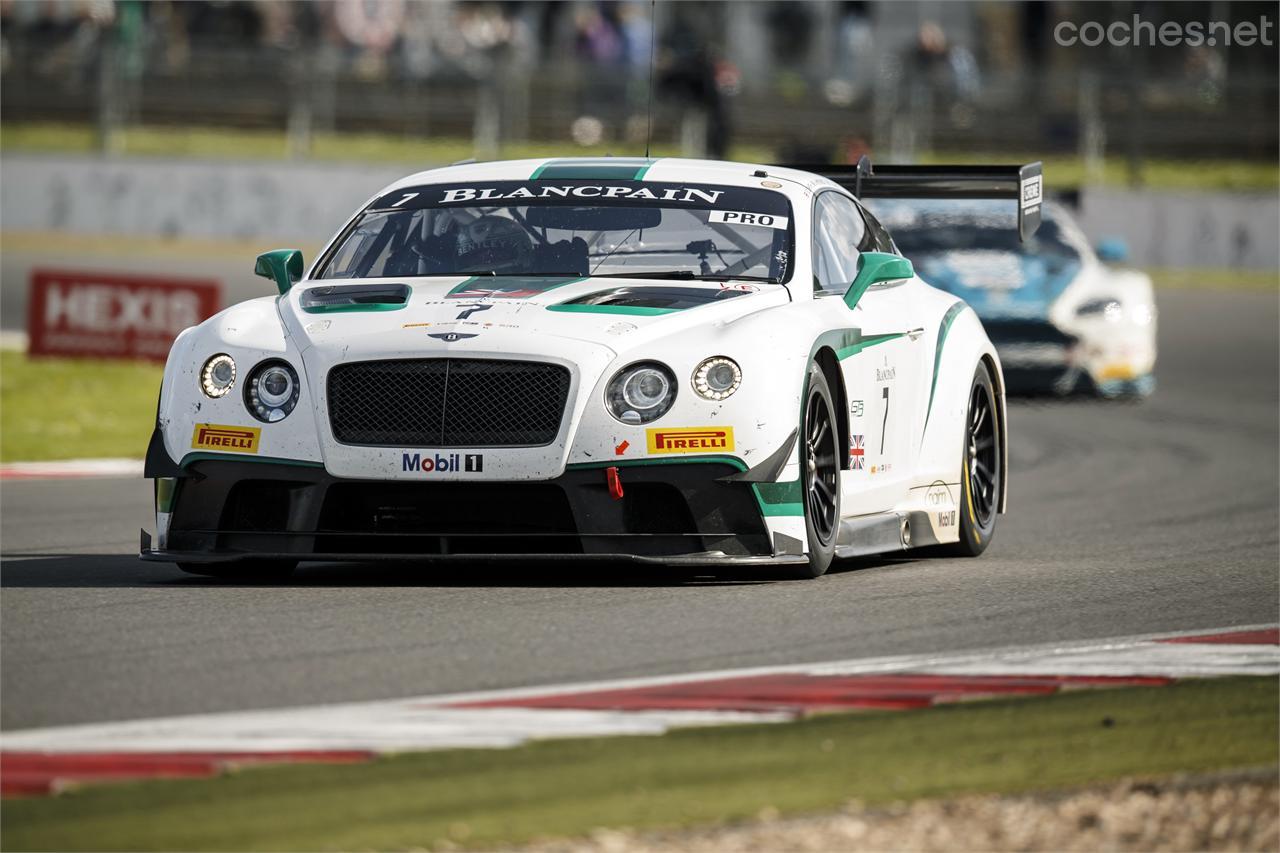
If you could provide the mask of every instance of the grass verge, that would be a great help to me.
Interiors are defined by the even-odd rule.
[[[1280,270],[1206,269],[1185,269],[1153,268],[1148,270],[1155,286],[1186,289],[1237,290],[1272,291],[1280,290]]]
[[[1280,688],[1275,679],[1258,677],[1184,682],[1169,687],[1081,691],[1040,698],[967,703],[911,712],[828,715],[793,723],[678,730],[663,736],[545,741],[507,750],[457,750],[394,756],[364,765],[257,768],[211,780],[162,781],[93,787],[51,798],[5,802],[2,845],[5,850],[287,850],[398,849],[449,846],[490,847],[543,837],[580,835],[600,826],[659,829],[742,820],[769,806],[785,813],[834,809],[854,797],[869,804],[974,792],[1012,793],[1071,786],[1128,776],[1271,765],[1277,761]]]
[[[291,158],[288,137],[281,131],[155,126],[137,126],[120,130],[118,154],[136,156],[279,160]],[[476,156],[470,138],[424,138],[371,133],[317,133],[313,137],[308,159],[403,163],[425,166],[454,162]],[[96,130],[89,125],[36,123],[0,123],[0,151],[24,151],[46,153],[92,153],[98,149]],[[499,150],[498,159],[544,158],[572,156],[633,155],[637,153],[625,141],[584,147],[568,141],[505,142]],[[731,149],[730,158],[752,162],[768,162],[773,156],[768,146],[738,145]],[[679,156],[679,149],[662,143],[653,146],[653,156]]]
[[[120,130],[119,154],[137,156],[286,160],[291,156],[287,135],[281,131],[159,126],[136,126]],[[470,138],[420,138],[390,134],[317,133],[313,139],[309,159],[407,163],[422,165],[449,163],[475,156]],[[1280,187],[1280,168],[1274,161],[1226,160],[1192,161],[1155,158],[1144,160],[1142,178],[1145,187],[1164,189],[1267,191]],[[1131,185],[1127,161],[1122,157],[1105,157],[1099,175],[1087,175],[1082,161],[1074,155],[943,152],[922,155],[923,163],[975,163],[1044,161],[1050,187],[1076,187],[1092,177],[1104,185],[1125,187]],[[0,122],[0,151],[32,151],[46,153],[90,153],[97,150],[96,130],[85,124]],[[566,140],[511,142],[501,145],[499,159],[636,154],[623,141],[583,147]],[[749,162],[774,163],[778,156],[771,146],[736,143],[730,148],[729,159]],[[678,148],[660,143],[653,148],[654,156],[679,156]]]
[[[1141,188],[1164,190],[1221,190],[1255,192],[1274,192],[1280,185],[1280,167],[1274,161],[1256,160],[1184,160],[1152,158],[1142,162]],[[1132,187],[1127,160],[1123,157],[1105,157],[1099,174],[1089,174],[1081,158],[1071,155],[1058,155],[1029,152],[1021,154],[938,152],[921,157],[923,163],[983,164],[996,163],[1028,163],[1038,160],[1043,161],[1046,187],[1050,190],[1093,184],[1115,187]]]
[[[1,350],[0,355],[0,462],[37,461],[79,458],[114,457],[142,458],[155,422],[156,404],[163,368],[147,363],[101,361],[89,359],[31,358],[17,350]]]

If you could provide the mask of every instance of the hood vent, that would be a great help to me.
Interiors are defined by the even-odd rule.
[[[703,287],[657,286],[629,286],[594,293],[560,304],[572,305],[665,309],[669,311],[688,309],[738,296],[746,295],[746,291],[728,288],[714,289]]]
[[[407,304],[411,291],[410,287],[403,284],[379,283],[375,284],[312,287],[303,291],[299,299],[300,306],[306,313],[325,313],[399,310]]]

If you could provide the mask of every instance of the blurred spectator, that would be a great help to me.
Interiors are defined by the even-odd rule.
[[[725,95],[717,84],[717,60],[707,39],[690,19],[677,15],[668,25],[661,42],[657,87],[660,94],[676,101],[682,108],[681,146],[686,154],[714,159],[726,159],[729,145],[730,127]]]
[[[771,3],[765,18],[768,29],[770,51],[777,64],[794,67],[803,64],[811,48],[813,28],[813,15],[807,3],[784,0]]]
[[[980,87],[980,79],[977,64],[972,53],[963,47],[950,44],[945,33],[936,22],[926,21],[920,26],[911,56],[910,68],[915,72],[916,79],[923,82],[936,93],[965,101],[976,100]]]
[[[604,140],[608,130],[624,121],[626,113],[626,42],[620,26],[616,5],[612,3],[594,2],[577,7],[574,17],[574,51],[586,70],[579,78],[577,115],[571,126],[571,137],[578,145],[589,146],[599,144]]]
[[[184,20],[187,37],[192,44],[204,47],[243,47],[258,44],[263,31],[261,5],[250,0],[207,0],[199,1],[171,3],[175,13]]]
[[[621,3],[618,8],[618,20],[625,47],[625,54],[634,76],[648,77],[654,34],[649,5],[637,0]]]
[[[611,66],[621,64],[625,57],[625,44],[620,30],[616,6],[611,3],[601,3],[597,2],[580,8],[576,16],[576,49],[579,56],[595,66]]]
[[[1216,104],[1222,99],[1227,65],[1223,55],[1204,46],[1187,47],[1184,72],[1189,82],[1195,87],[1201,98],[1206,104]]]
[[[824,94],[829,102],[836,106],[848,106],[865,98],[869,93],[874,82],[877,60],[868,3],[863,0],[847,0],[841,4],[836,38],[834,72],[824,88]]]

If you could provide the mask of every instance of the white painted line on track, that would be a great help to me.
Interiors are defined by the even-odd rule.
[[[704,711],[651,711],[635,712],[505,708],[483,709],[424,708],[404,700],[394,701],[177,717],[11,732],[0,735],[0,745],[5,751],[80,752],[249,752],[357,750],[393,752],[454,748],[499,748],[515,746],[532,739],[662,734],[671,728],[791,719],[791,715]]]
[[[122,458],[100,458],[34,462],[17,462],[0,465],[0,479],[69,479],[92,478],[141,478],[143,473],[143,460]]]
[[[20,350],[25,354],[29,347],[29,336],[25,331],[19,330],[0,330],[0,349],[9,350]]]
[[[1183,637],[1276,629],[1275,625],[1255,625],[1087,641],[931,655],[908,655],[822,663],[721,670],[664,677],[637,678],[353,703],[183,716],[13,731],[0,734],[0,748],[8,752],[260,752],[303,750],[359,750],[387,752],[451,748],[514,746],[532,739],[614,735],[654,735],[676,727],[793,719],[794,714],[699,710],[575,710],[515,707],[485,708],[455,707],[462,703],[608,691],[774,675],[833,676],[892,674],[989,675],[1105,675],[1182,677],[1280,673],[1280,646],[1264,645],[1156,642]]]
[[[490,690],[431,696],[409,701],[442,705],[565,693],[624,689],[712,680],[792,673],[819,675],[843,675],[905,672],[936,672],[938,667],[1001,660],[1017,655],[1029,656],[1129,648],[1163,640],[1214,634],[1274,629],[1274,623],[1224,628],[1212,628],[1145,634],[1113,639],[1069,641],[1049,644],[998,647],[962,652],[889,656],[841,661],[772,665],[731,669],[709,670],[673,675],[641,677]]]
[[[1053,655],[1027,656],[1014,655],[982,662],[960,663],[935,667],[930,671],[940,674],[971,675],[1035,675],[1048,673],[1066,676],[1125,676],[1136,675],[1180,678],[1234,675],[1274,675],[1280,673],[1280,650],[1276,646],[1215,644],[1168,644],[1151,642],[1138,644],[1125,648],[1071,652],[1063,651]]]

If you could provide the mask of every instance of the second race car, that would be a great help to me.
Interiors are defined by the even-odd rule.
[[[870,201],[871,207],[889,228],[899,249],[914,262],[918,274],[934,286],[959,296],[974,308],[999,351],[1010,392],[1069,394],[1075,392],[1094,393],[1107,397],[1142,397],[1155,389],[1156,313],[1151,280],[1145,273],[1113,265],[1121,259],[1115,242],[1104,242],[1096,253],[1063,204],[1046,202],[1039,230],[1025,242],[1017,240],[1008,206],[995,201],[893,200]]]

